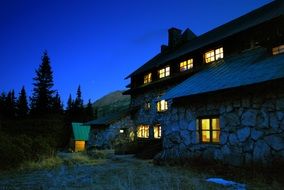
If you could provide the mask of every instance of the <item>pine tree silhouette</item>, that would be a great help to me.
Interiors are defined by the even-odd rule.
[[[34,79],[33,77],[34,81],[33,86],[34,84],[33,94],[31,98],[31,114],[36,115],[43,115],[52,112],[52,109],[54,97],[53,98],[55,90],[52,90],[53,84],[54,86],[53,79],[53,73],[50,64],[50,60],[46,51],[43,54],[42,58],[42,62],[38,69],[37,71],[36,69],[36,76]]]
[[[19,118],[23,118],[27,116],[29,111],[28,103],[26,93],[24,86],[23,86],[20,93],[19,92],[19,96],[17,102],[17,115]]]

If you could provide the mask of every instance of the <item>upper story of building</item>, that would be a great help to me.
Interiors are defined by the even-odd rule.
[[[220,62],[227,57],[240,55],[248,50],[260,47],[265,48],[268,56],[273,56],[284,52],[284,0],[275,0],[275,1],[257,9],[197,37],[189,28],[184,31],[174,28],[168,29],[168,45],[161,45],[161,52],[125,78],[131,78],[131,83],[126,87],[130,88],[124,93],[133,95],[143,93],[154,88],[158,88],[167,85],[175,84],[181,82],[195,73],[207,67],[213,63]]]

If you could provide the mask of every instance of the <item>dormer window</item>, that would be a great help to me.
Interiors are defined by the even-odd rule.
[[[158,71],[158,76],[159,78],[163,78],[169,76],[170,74],[170,67],[168,66],[159,70]]]
[[[150,83],[152,80],[152,73],[147,73],[149,74],[144,75],[144,84]]]
[[[193,68],[193,59],[189,59],[180,63],[180,71],[182,72],[190,69]]]
[[[273,55],[277,55],[283,53],[284,53],[284,45],[281,45],[277,46],[273,48],[272,49],[272,53]]]
[[[209,51],[204,54],[205,62],[205,63],[209,63],[223,58],[224,56],[223,51],[223,47],[220,48],[212,50]]]

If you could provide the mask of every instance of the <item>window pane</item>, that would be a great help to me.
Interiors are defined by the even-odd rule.
[[[167,101],[163,100],[162,100],[158,102],[157,103],[157,110],[158,112],[165,111],[168,109],[168,105]]]
[[[212,142],[218,143],[219,141],[220,143],[220,131],[212,131]]]
[[[147,125],[141,125],[137,127],[137,137],[142,138],[149,138],[149,126]]]
[[[161,138],[161,126],[160,125],[156,125],[155,127],[154,125],[154,138],[158,138],[157,139]]]
[[[210,130],[210,119],[202,119],[201,122],[201,130]]]
[[[210,131],[202,131],[202,142],[210,142]]]
[[[220,130],[219,119],[215,118],[217,119],[212,119],[212,129],[215,130]]]

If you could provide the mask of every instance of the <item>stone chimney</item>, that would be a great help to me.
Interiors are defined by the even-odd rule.
[[[169,48],[173,48],[180,42],[182,34],[182,30],[175,28],[170,28],[168,31],[168,46]]]

